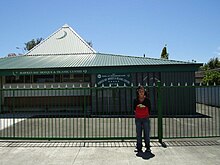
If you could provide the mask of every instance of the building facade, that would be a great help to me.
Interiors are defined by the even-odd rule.
[[[132,114],[132,101],[135,96],[135,89],[129,90],[132,88],[123,89],[123,88],[111,90],[107,88],[100,90],[96,90],[100,87],[128,87],[142,85],[146,86],[153,105],[153,110],[156,114],[157,109],[156,105],[157,99],[155,84],[159,81],[163,84],[170,85],[184,84],[186,83],[190,84],[195,83],[195,72],[201,64],[190,63],[186,62],[170,60],[150,58],[98,53],[91,47],[68,25],[64,25],[50,36],[35,47],[26,54],[21,56],[0,58],[0,62],[1,112],[8,113],[12,102],[14,107],[19,111],[27,111],[36,107],[36,111],[40,109],[56,109],[58,101],[60,105],[75,107],[81,110],[79,107],[86,106],[90,114],[94,115],[99,114],[117,114],[117,111],[127,114]],[[177,90],[169,89],[165,89],[162,98],[163,102],[169,101],[170,104],[163,105],[164,114],[170,114],[179,112],[186,114],[191,114],[195,113],[195,91],[191,89]],[[39,94],[31,90],[35,90],[46,89],[64,89],[75,90],[58,94],[51,91]],[[19,89],[30,89],[28,94]],[[108,104],[108,108],[106,111],[104,104]],[[16,94],[11,91],[12,89],[17,90]],[[76,103],[73,105],[72,101],[73,97]],[[179,100],[185,103],[178,104]],[[174,92],[178,97],[173,97]],[[102,99],[102,104],[97,103]],[[179,111],[179,109],[184,109],[184,111]],[[43,103],[43,107],[39,108]]]

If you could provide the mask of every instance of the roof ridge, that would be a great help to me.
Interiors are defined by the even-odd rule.
[[[182,62],[187,64],[191,64],[191,62],[182,61],[178,60],[174,60],[166,59],[159,58],[145,57],[135,56],[129,55],[125,55],[119,54],[121,55],[117,54],[107,53],[102,53],[99,52],[95,54],[106,55],[116,56],[127,57],[133,58],[137,58],[141,59],[139,58],[145,59],[149,59],[161,61],[165,61],[178,62]]]
[[[62,26],[64,28],[68,28],[69,26],[67,23]]]
[[[66,53],[60,54],[56,54],[50,53],[52,54],[29,54],[24,56],[59,56],[72,55],[85,55],[94,54],[98,54],[96,53]]]

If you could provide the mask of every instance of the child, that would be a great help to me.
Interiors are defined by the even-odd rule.
[[[135,119],[137,138],[137,146],[136,144],[137,150],[138,152],[142,152],[142,130],[144,130],[144,139],[146,150],[146,151],[150,151],[150,122],[149,117],[151,109],[151,105],[150,101],[146,96],[145,90],[143,86],[139,86],[137,89],[137,97],[138,98],[134,99],[134,105]]]

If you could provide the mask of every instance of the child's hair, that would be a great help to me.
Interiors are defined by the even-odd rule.
[[[138,99],[139,92],[138,94],[139,89],[144,89],[144,95],[148,98],[149,97],[148,94],[147,90],[144,88],[145,87],[141,85],[137,87],[136,92],[136,96]]]
[[[141,86],[141,85],[137,87],[136,91],[136,95],[137,99],[139,95],[138,91],[141,89],[143,89],[145,91],[144,94],[145,94],[146,91],[143,86]]]
[[[143,86],[141,85],[137,87],[137,91],[140,89],[144,89],[145,90]]]

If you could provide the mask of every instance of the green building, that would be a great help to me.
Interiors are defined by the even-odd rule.
[[[119,90],[109,91],[106,87],[106,92],[101,94],[88,89],[90,88],[104,86],[104,87],[115,86],[137,86],[140,84],[150,86],[154,86],[159,79],[162,84],[170,85],[171,83],[176,86],[179,82],[182,85],[186,83],[191,84],[195,82],[195,72],[201,64],[170,60],[149,58],[100,53],[98,53],[70,27],[65,25],[59,29],[27,53],[28,54],[12,57],[8,57],[0,58],[0,64],[1,112],[5,113],[9,112],[9,104],[13,101],[13,106],[20,110],[25,111],[29,109],[34,109],[34,107],[39,107],[38,104],[42,104],[42,97],[49,105],[40,108],[36,108],[36,110],[53,107],[54,110],[58,101],[61,104],[66,104],[66,98],[70,99],[87,100],[86,105],[90,113],[95,114],[99,111],[103,111],[103,106],[96,103],[101,99],[104,103],[108,103],[109,107],[105,114],[111,113],[118,110],[117,105],[124,105],[120,109],[123,111],[130,111],[132,104],[132,98],[135,97],[135,91],[129,92],[129,88],[123,91]],[[163,108],[164,114],[171,114],[182,109],[181,113],[188,114],[193,114],[196,110],[196,101],[195,90],[191,89],[175,90],[166,88],[164,91],[162,98],[163,103],[169,101],[169,104],[163,104]],[[17,91],[15,95],[11,90],[26,89],[49,89],[53,88],[62,89],[80,88],[85,86],[86,90],[80,91],[68,92],[61,94],[50,92],[38,94],[36,92],[28,93]],[[156,93],[155,88],[149,88],[149,94],[152,101],[154,111],[156,112]],[[126,93],[126,99],[122,99]],[[80,105],[85,104],[82,100]],[[110,106],[114,104],[114,108]],[[85,99],[80,99],[82,97]]]

